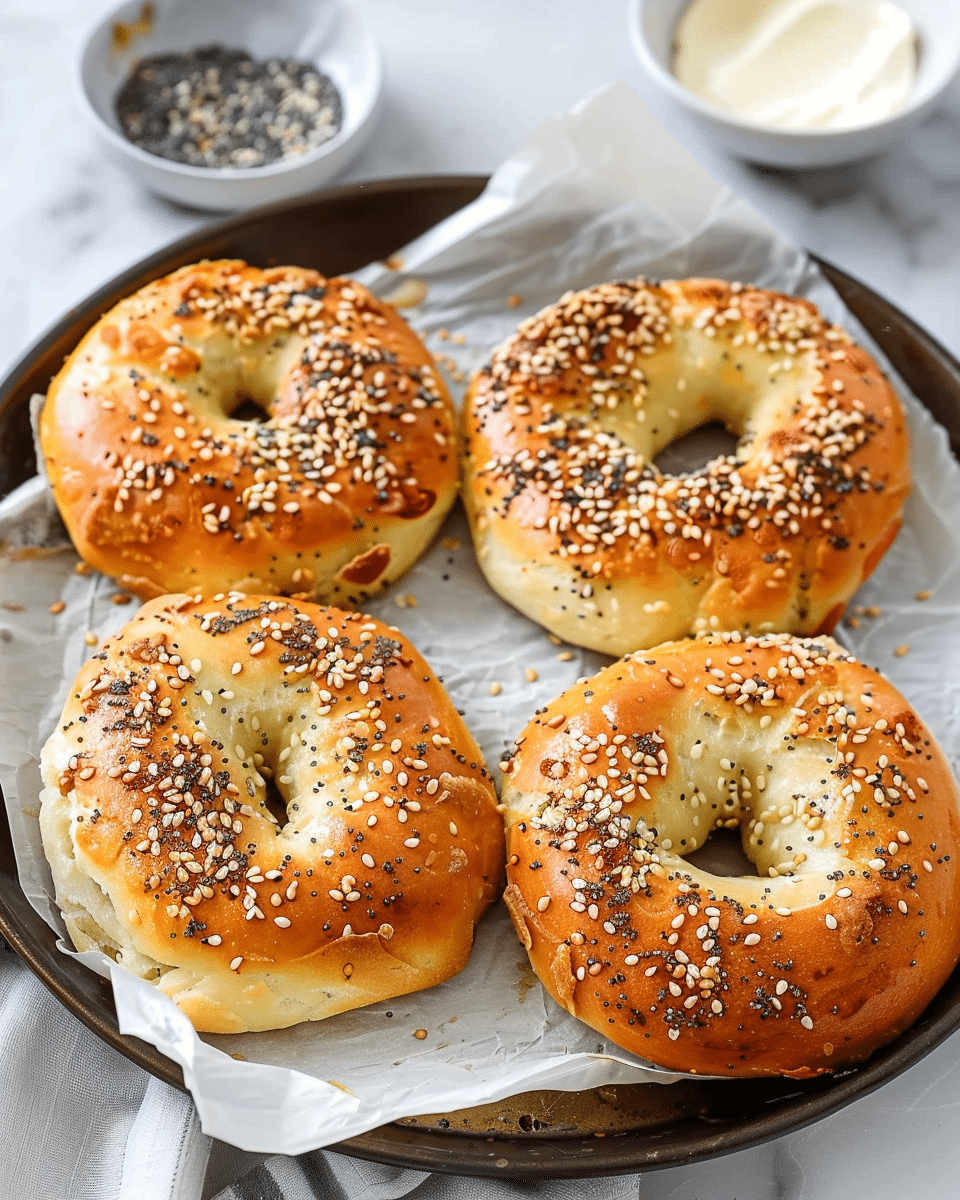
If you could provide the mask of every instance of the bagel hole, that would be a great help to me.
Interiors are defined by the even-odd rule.
[[[275,781],[272,777],[265,777],[264,805],[277,821],[280,827],[284,827],[289,821],[286,802]]]
[[[685,856],[685,861],[700,870],[722,877],[758,877],[757,868],[744,851],[739,830],[721,827],[712,831],[705,843],[695,851]]]
[[[734,456],[740,438],[717,420],[699,426],[668,443],[653,459],[654,464],[664,475],[677,476],[697,472],[719,456]]]
[[[228,413],[231,418],[239,421],[260,423],[264,422],[269,418],[269,414],[264,406],[246,394],[238,394],[234,405]]]

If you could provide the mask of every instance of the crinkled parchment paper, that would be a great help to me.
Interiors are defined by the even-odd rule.
[[[401,252],[402,267],[372,264],[359,277],[381,295],[426,288],[425,299],[407,314],[439,356],[454,388],[523,317],[572,288],[637,274],[661,277],[714,274],[809,295],[834,319],[858,330],[809,262],[741,201],[721,189],[654,120],[625,85],[615,85],[589,98],[570,114],[547,123],[498,171],[482,197]],[[80,956],[91,968],[112,977],[121,1029],[149,1041],[181,1065],[207,1132],[246,1149],[293,1154],[350,1137],[397,1117],[466,1107],[534,1088],[571,1089],[646,1079],[671,1082],[678,1076],[650,1070],[565,1013],[542,993],[501,905],[482,921],[472,959],[463,974],[431,990],[277,1033],[199,1037],[169,999],[97,953]],[[33,480],[0,505],[0,535],[7,549],[0,581],[0,771],[25,892],[47,921],[61,930],[37,830],[38,753],[94,634],[103,639],[134,613],[115,604],[116,586],[96,574],[80,576],[42,480]],[[489,591],[476,566],[462,514],[455,512],[432,551],[369,611],[409,634],[444,680],[492,766],[538,706],[602,664],[600,657],[574,648],[570,655]],[[916,485],[902,534],[856,601],[873,612],[840,633],[850,648],[889,675],[926,718],[956,765],[960,754],[960,679],[953,670],[960,642],[960,475],[941,429],[908,395]],[[48,605],[63,599],[65,610],[53,616]]]

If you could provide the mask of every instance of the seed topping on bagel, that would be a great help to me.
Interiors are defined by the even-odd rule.
[[[723,1075],[778,1073],[803,1077],[859,1060],[903,1030],[930,1000],[960,958],[958,794],[945,760],[915,714],[891,686],[832,642],[782,634],[753,637],[733,632],[641,651],[571,689],[536,716],[502,764],[508,831],[508,906],[542,982],[560,1003],[621,1045],[668,1068]],[[689,859],[717,829],[737,830],[756,875],[720,875]]]
[[[808,302],[740,285],[702,279],[654,285],[638,280],[605,284],[567,296],[522,324],[474,379],[468,401],[467,495],[481,560],[494,587],[563,637],[616,654],[697,629],[776,626],[809,633],[838,619],[837,596],[816,597],[818,573],[859,580],[892,538],[906,486],[902,412],[873,361]],[[742,436],[736,452],[683,475],[665,475],[652,459],[673,438],[717,416]],[[624,581],[638,584],[644,595],[633,601],[623,590]],[[858,529],[860,509],[871,514],[866,535]]]
[[[262,271],[233,261],[196,264],[148,286],[111,310],[83,341],[52,384],[41,420],[41,439],[55,496],[80,553],[142,596],[191,587],[244,586],[254,581],[273,592],[356,599],[399,574],[425,546],[455,496],[458,467],[452,402],[422,343],[396,312],[357,283],[293,267]]]
[[[45,782],[41,824],[65,919],[77,946],[107,948],[173,996],[200,1028],[223,1031],[281,1027],[428,986],[458,971],[467,959],[477,918],[494,895],[503,855],[495,792],[479,752],[438,681],[403,636],[368,617],[291,601],[228,592],[206,602],[199,597],[164,597],[151,602],[86,664],[42,757]]]

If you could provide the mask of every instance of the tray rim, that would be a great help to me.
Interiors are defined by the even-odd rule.
[[[736,1128],[709,1129],[708,1125],[683,1154],[661,1154],[655,1145],[644,1147],[645,1130],[592,1139],[523,1135],[484,1136],[389,1124],[325,1148],[363,1159],[401,1167],[455,1174],[537,1179],[616,1175],[685,1165],[749,1148],[802,1129],[860,1099],[913,1066],[960,1027],[960,997],[946,1016],[923,1016],[911,1030],[864,1064],[829,1079],[816,1091],[797,1090],[803,1100],[750,1119]],[[213,238],[223,238],[298,208],[330,206],[362,197],[441,197],[452,213],[478,196],[488,180],[485,175],[427,175],[398,177],[328,188],[207,223],[162,247],[107,280],[42,332],[11,366],[0,384],[0,413],[7,412],[22,389],[21,381],[44,355],[68,334],[80,335],[119,293],[169,271],[173,262]],[[73,960],[35,944],[26,934],[16,909],[30,906],[17,885],[19,905],[0,888],[0,934],[58,999],[97,1036],[155,1077],[186,1091],[181,1068],[151,1045],[119,1031],[111,999],[102,1010],[80,994],[63,966]],[[882,347],[882,334],[895,327],[923,357],[932,360],[943,395],[919,398],[945,426],[955,454],[960,458],[960,362],[919,324],[871,288],[830,263],[810,256]],[[9,838],[6,809],[0,805],[0,840]]]

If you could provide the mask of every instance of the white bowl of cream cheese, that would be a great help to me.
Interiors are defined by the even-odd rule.
[[[722,149],[750,161],[786,167],[818,167],[848,162],[879,153],[916,123],[935,105],[960,68],[960,4],[949,0],[629,0],[629,30],[633,47],[655,91],[653,102],[668,122],[679,121],[695,137],[705,137]]]

